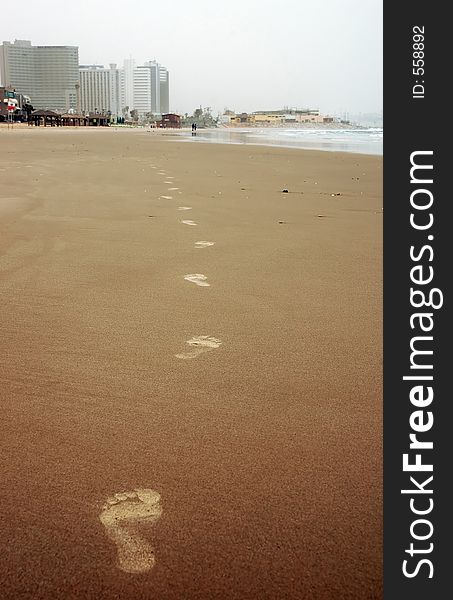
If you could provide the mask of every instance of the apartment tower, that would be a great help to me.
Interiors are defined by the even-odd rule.
[[[18,92],[30,97],[33,105],[36,109],[47,109],[62,112],[77,108],[76,85],[79,81],[78,64],[78,47],[72,46],[32,46],[31,42],[26,40],[15,40],[15,43],[4,41],[0,47],[0,84],[11,87]]]
[[[100,112],[105,114],[110,113],[114,116],[121,116],[120,95],[120,70],[117,65],[112,63],[107,69],[102,65],[81,65],[79,69],[81,109],[83,113],[96,112]]]

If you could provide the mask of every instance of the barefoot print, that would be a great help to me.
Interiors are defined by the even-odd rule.
[[[149,540],[148,529],[158,521],[162,513],[162,508],[160,504],[160,494],[150,489],[136,489],[132,491],[117,493],[107,499],[99,518],[105,529],[108,537],[116,545],[117,553],[117,564],[120,569],[129,573],[141,573],[149,570],[155,565],[155,557],[153,547]]]
[[[194,243],[195,248],[203,248],[207,247],[212,246],[216,243],[215,242],[207,241],[198,241]]]
[[[201,274],[188,274],[184,276],[184,279],[190,282],[194,283],[198,286],[206,287],[210,286],[210,284],[206,282],[207,278],[205,275]]]
[[[222,342],[218,339],[213,337],[205,336],[197,336],[192,338],[186,342],[192,349],[191,351],[183,353],[177,354],[175,356],[181,359],[191,359],[196,357],[201,354],[215,349],[219,347]]]

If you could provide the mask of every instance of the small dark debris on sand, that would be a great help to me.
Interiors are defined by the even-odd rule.
[[[291,191],[291,193],[288,189],[284,189],[280,192],[284,193],[299,194],[303,195],[305,193],[302,191]]]

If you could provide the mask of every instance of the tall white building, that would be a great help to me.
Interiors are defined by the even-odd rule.
[[[30,97],[34,108],[48,109],[63,112],[76,108],[76,85],[79,81],[78,66],[78,47],[72,46],[32,46],[31,42],[26,40],[15,40],[14,44],[5,40],[0,47],[0,84],[14,89],[18,92]]]
[[[133,59],[126,59],[120,76],[121,84],[121,95],[120,102],[121,108],[128,107],[129,112],[134,109],[138,112],[139,116],[143,116],[148,113],[152,113],[158,115],[169,111],[169,74],[166,68],[155,61],[148,61],[138,67]]]
[[[152,79],[151,70],[146,66],[139,66],[134,69],[133,78],[133,103],[131,108],[137,110],[139,115],[141,116],[152,111],[152,95],[151,91],[152,87]]]
[[[82,65],[79,67],[80,89],[80,99],[81,109],[83,113],[94,112],[110,113],[114,116],[121,116],[121,108],[120,80],[121,71],[117,68],[116,64],[110,64],[108,69],[101,65]]]
[[[122,109],[128,107],[129,111],[133,109],[134,99],[134,70],[136,66],[136,61],[133,59],[125,59],[123,62],[123,67],[121,70],[121,94],[120,103]]]

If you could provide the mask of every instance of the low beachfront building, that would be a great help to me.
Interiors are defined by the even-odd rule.
[[[3,86],[0,86],[0,121],[7,121],[10,116],[10,111],[7,107],[13,104],[17,104],[16,96],[14,90],[7,88]]]
[[[37,110],[30,114],[29,125],[42,126],[59,126],[67,126],[71,127],[80,126],[109,126],[110,122],[110,118],[108,115],[96,113],[91,113],[86,117],[80,114],[70,113],[61,114],[47,110]]]
[[[71,126],[76,127],[81,126],[85,126],[88,124],[88,120],[85,116],[81,114],[76,114],[69,113],[61,115],[61,126]]]
[[[181,116],[173,113],[162,114],[162,119],[157,122],[157,127],[162,128],[181,128]]]
[[[110,118],[109,115],[101,113],[91,112],[87,117],[87,122],[88,126],[109,126],[110,122]]]
[[[295,122],[300,123],[323,123],[328,122],[330,121],[325,120],[329,118],[319,114],[298,114],[296,115],[295,116]]]
[[[57,126],[61,126],[61,115],[53,111],[47,110],[37,110],[32,112],[30,116],[29,124],[37,126],[50,126],[52,127]]]
[[[247,113],[233,114],[229,111],[220,116],[219,122],[223,125],[241,125],[260,126],[264,127],[271,126],[304,124],[306,123],[317,124],[330,123],[334,122],[334,118],[329,116],[321,115],[317,109],[292,109],[286,108],[281,110],[269,111],[257,111],[250,114]]]
[[[277,114],[271,113],[264,113],[258,112],[260,113],[253,113],[252,117],[254,123],[258,125],[265,124],[279,124],[283,122],[283,115],[278,113]]]
[[[30,98],[27,96],[18,92],[10,87],[0,86],[0,122],[9,120],[18,121],[28,121],[28,116],[33,110]]]
[[[230,124],[233,125],[250,125],[254,124],[255,120],[254,119],[254,115],[252,115],[244,112],[230,117]]]

